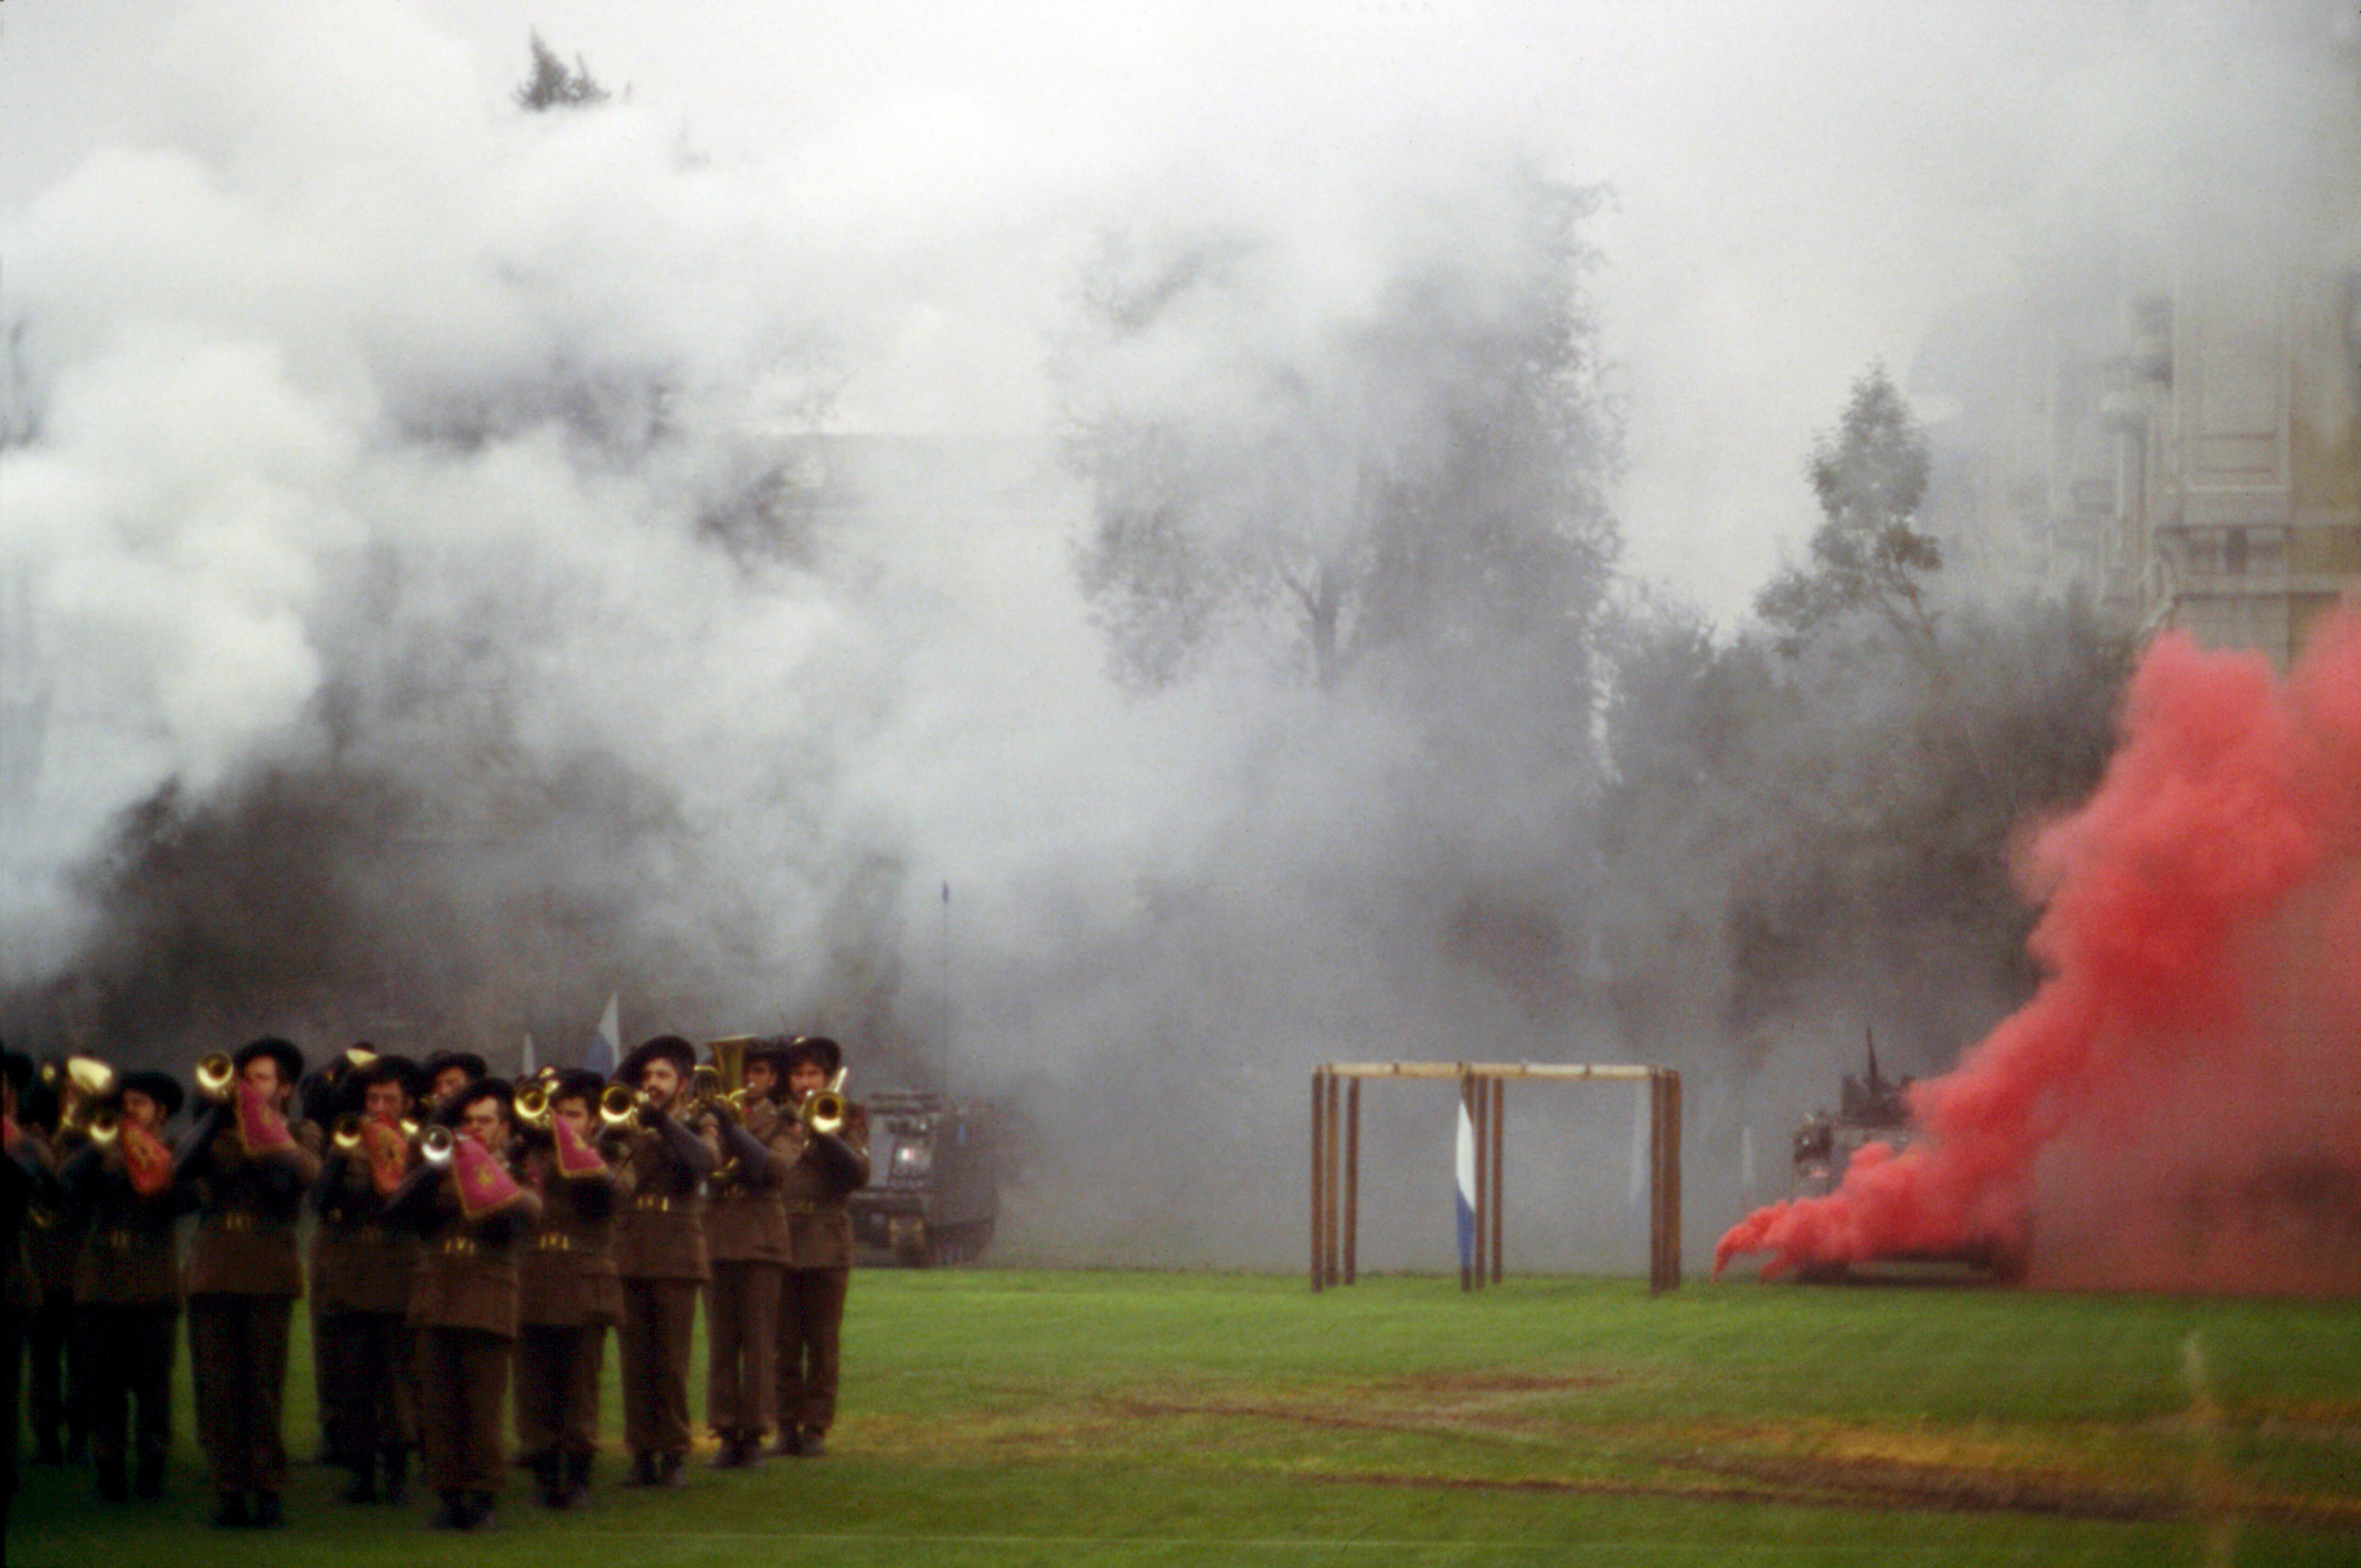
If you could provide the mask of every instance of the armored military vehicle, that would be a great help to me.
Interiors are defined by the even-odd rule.
[[[1861,1075],[1844,1075],[1837,1113],[1817,1109],[1798,1125],[1791,1141],[1796,1195],[1818,1197],[1838,1190],[1853,1156],[1871,1143],[1883,1143],[1898,1156],[1921,1135],[1910,1117],[1905,1099],[1910,1079],[1889,1080],[1880,1072],[1872,1032],[1866,1036],[1866,1071]],[[1866,1260],[1874,1264],[1962,1266],[2006,1282],[2024,1277],[2026,1243],[1993,1237],[1972,1237],[1941,1253],[1912,1253]],[[1848,1277],[1849,1266],[1838,1263],[1808,1266],[1799,1271],[1800,1277],[1812,1282],[1829,1282]]]
[[[990,1244],[998,1212],[997,1165],[994,1121],[988,1105],[921,1091],[899,1091],[875,1094],[865,1101],[871,1139],[872,1179],[850,1200],[855,1239],[868,1261],[891,1261],[916,1267],[974,1261]]]

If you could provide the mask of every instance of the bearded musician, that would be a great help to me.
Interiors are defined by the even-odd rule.
[[[407,1305],[422,1245],[415,1227],[389,1223],[387,1206],[416,1159],[404,1124],[412,1113],[421,1074],[407,1058],[387,1055],[344,1073],[326,1106],[331,1143],[310,1198],[317,1217],[312,1284],[318,1336],[319,1400],[329,1415],[329,1458],[351,1475],[341,1499],[353,1504],[403,1502],[416,1434]]]
[[[171,1435],[171,1376],[180,1311],[176,1222],[191,1206],[190,1191],[173,1183],[173,1161],[164,1129],[184,1102],[179,1080],[156,1070],[125,1074],[91,1116],[89,1141],[65,1163],[60,1178],[81,1237],[73,1280],[77,1333],[98,1498],[111,1503],[161,1497]]]
[[[288,1468],[281,1419],[292,1305],[303,1291],[295,1226],[306,1190],[319,1176],[320,1157],[290,1130],[286,1111],[303,1066],[302,1053],[287,1040],[265,1036],[237,1050],[210,1113],[199,1120],[176,1153],[174,1179],[199,1209],[199,1222],[186,1271],[189,1335],[200,1437],[219,1503],[213,1522],[219,1528],[279,1527]]]
[[[409,1297],[419,1427],[426,1471],[442,1504],[432,1522],[436,1528],[472,1531],[489,1522],[504,1479],[503,1405],[519,1324],[518,1242],[533,1232],[541,1213],[540,1199],[518,1181],[511,1165],[512,1088],[487,1078],[449,1095],[422,1146],[422,1163],[395,1193],[390,1213],[419,1229],[425,1246]]]
[[[521,1460],[534,1472],[538,1502],[551,1508],[576,1508],[587,1500],[597,1442],[600,1385],[607,1333],[621,1319],[621,1296],[612,1246],[615,1210],[633,1191],[633,1173],[609,1166],[603,1154],[598,1106],[605,1081],[597,1073],[573,1069],[518,1092],[520,1176],[542,1201],[539,1223],[523,1245],[520,1266],[519,1332],[515,1355],[514,1420]],[[609,1141],[603,1150],[620,1154],[620,1141]]]
[[[616,1219],[615,1256],[624,1299],[620,1349],[626,1443],[633,1457],[630,1485],[675,1486],[691,1440],[687,1394],[690,1353],[698,1291],[709,1276],[699,1187],[719,1165],[718,1145],[690,1129],[675,1114],[695,1063],[695,1047],[678,1036],[661,1036],[642,1043],[618,1066],[617,1080],[636,1091],[639,1121],[623,1142],[620,1163],[631,1174],[631,1192]]]

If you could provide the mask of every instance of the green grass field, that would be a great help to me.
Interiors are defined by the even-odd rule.
[[[489,1537],[428,1533],[425,1497],[399,1510],[337,1506],[335,1472],[300,1465],[285,1532],[212,1532],[184,1400],[171,1497],[104,1510],[89,1501],[87,1473],[32,1468],[11,1524],[7,1562],[16,1565],[323,1564],[1084,1563],[1407,1564],[1862,1563],[2361,1563],[2361,1304],[2153,1299],[1952,1288],[1811,1288],[1693,1283],[1660,1300],[1628,1280],[1521,1279],[1469,1298],[1451,1279],[1388,1277],[1313,1297],[1298,1277],[954,1270],[858,1274],[847,1329],[847,1389],[831,1456],[730,1474],[695,1468],[685,1490],[650,1496],[611,1489],[617,1463],[604,1459],[588,1514],[542,1514],[520,1474]],[[307,1353],[300,1342],[290,1392],[290,1449],[308,1456],[314,1439]]]

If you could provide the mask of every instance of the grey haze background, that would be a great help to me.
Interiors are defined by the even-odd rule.
[[[917,1054],[949,1032],[961,1080],[1024,1099],[1036,1146],[1015,1239],[1046,1255],[1269,1261],[1293,1245],[1303,1068],[1331,1055],[1671,1059],[1697,1074],[1692,1122],[1718,1163],[1693,1188],[1693,1228],[1719,1228],[1741,1119],[1774,1130],[1793,1106],[1714,1078],[1714,1040],[1634,1041],[1436,935],[1455,897],[1425,851],[1421,738],[1396,715],[1233,666],[1148,700],[1119,694],[1075,594],[1070,550],[1083,500],[1040,445],[851,444],[779,553],[728,547],[803,434],[1042,437],[1054,425],[1044,345],[1071,316],[1076,265],[1108,225],[1198,224],[1271,237],[1312,315],[1361,283],[1425,183],[1510,151],[1615,196],[1589,235],[1629,464],[1618,496],[1627,571],[1730,620],[1814,516],[1798,464],[1867,362],[1905,365],[1921,331],[1967,297],[2020,286],[2064,236],[2178,199],[2174,173],[2202,156],[2249,190],[2316,89],[2286,43],[2318,8],[2150,5],[1057,5],[412,3],[218,5],[16,0],[0,17],[0,321],[11,334],[0,515],[11,608],[0,680],[45,715],[39,770],[8,805],[6,980],[40,983],[91,940],[90,870],[129,810],[171,781],[181,806],[292,791],[264,821],[310,823],[323,837],[250,847],[288,853],[282,921],[431,883],[436,915],[386,982],[470,994],[487,1036],[511,1027],[519,975],[534,976],[526,1021],[594,1017],[610,984],[625,986],[625,1031],[870,1023]],[[1516,1245],[1553,1260],[1629,1263],[1625,1107],[1574,1113],[1575,1149],[1518,1110],[1511,1188],[1559,1187],[1572,1217]],[[532,27],[618,93],[594,115],[527,116],[511,103]],[[1375,1132],[1406,1157],[1372,1176],[1374,1212],[1437,1205],[1443,1116],[1430,1106]],[[1515,810],[1462,802],[1488,823],[1471,883],[1542,870],[1525,899],[1577,889],[1579,852],[1494,829]],[[1439,1259],[1441,1223],[1372,1235],[1375,1264]],[[618,959],[622,951],[677,958],[669,992]],[[302,795],[339,776],[370,780],[374,804]],[[435,972],[434,947],[499,958]]]

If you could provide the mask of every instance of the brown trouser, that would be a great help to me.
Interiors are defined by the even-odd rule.
[[[79,1309],[77,1323],[93,1458],[104,1461],[126,1459],[135,1440],[138,1456],[160,1459],[170,1451],[171,1429],[171,1371],[179,1309],[175,1300],[121,1303],[87,1302]]]
[[[368,1464],[385,1447],[412,1445],[417,1441],[411,1363],[414,1333],[400,1312],[332,1312],[320,1315],[322,1400],[328,1409],[329,1453],[335,1463],[350,1467]]]
[[[188,1299],[188,1324],[199,1437],[217,1491],[283,1491],[288,1469],[280,1422],[292,1305],[291,1297],[204,1293]]]
[[[783,1421],[826,1430],[835,1417],[840,1359],[840,1329],[848,1294],[849,1268],[784,1269],[778,1321],[778,1415]]]
[[[531,1458],[556,1452],[588,1455],[596,1452],[598,1401],[607,1326],[601,1322],[578,1325],[524,1324],[515,1348],[515,1428],[521,1453]]]
[[[708,1372],[707,1397],[708,1426],[718,1434],[761,1437],[775,1427],[777,1409],[777,1327],[783,1268],[774,1261],[714,1259],[707,1299]]]
[[[619,1340],[626,1444],[631,1453],[685,1454],[690,1446],[687,1387],[690,1354],[699,1284],[695,1279],[622,1278],[623,1316]]]
[[[501,1489],[505,1465],[501,1419],[513,1342],[486,1330],[429,1326],[416,1329],[414,1357],[420,1435],[427,1479],[437,1490],[493,1493]]]

